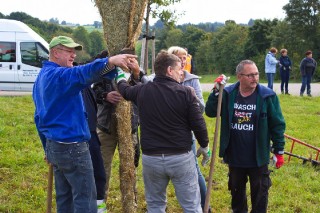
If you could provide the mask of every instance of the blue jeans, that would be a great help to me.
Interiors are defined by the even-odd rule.
[[[302,85],[300,91],[301,96],[304,92],[307,86],[307,94],[311,94],[311,77],[312,79],[311,73],[307,74],[306,74],[302,76]]]
[[[275,73],[266,73],[268,82],[268,88],[273,89],[273,85]]]
[[[207,190],[205,179],[201,172],[196,155],[196,140],[193,134],[193,139],[192,150],[195,156],[196,166],[197,171],[198,175],[198,183],[200,188],[201,202],[201,206],[203,210],[204,208],[205,202]]]
[[[185,154],[169,155],[151,156],[143,154],[142,156],[143,174],[145,189],[145,196],[147,204],[147,209],[148,213],[165,213],[166,205],[167,202],[166,189],[169,182],[171,180],[175,189],[175,193],[178,201],[183,209],[183,213],[202,213],[200,202],[200,193],[198,181],[198,176],[196,171],[194,154],[191,151]]]
[[[96,189],[91,158],[89,150],[89,146],[87,142],[68,144],[59,143],[51,140],[47,140],[46,147],[46,156],[48,161],[53,165],[55,181],[57,212],[60,213],[81,213],[85,212],[92,213],[97,213],[96,194]]]

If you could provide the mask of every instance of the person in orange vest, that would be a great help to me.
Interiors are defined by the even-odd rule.
[[[185,68],[184,66],[184,70],[185,70],[190,73],[193,73],[194,75],[194,65],[192,57],[192,55],[188,53],[187,56]],[[187,48],[183,48],[187,51],[188,52],[188,49]]]

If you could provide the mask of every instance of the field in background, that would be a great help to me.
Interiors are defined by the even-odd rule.
[[[45,212],[48,168],[43,159],[43,148],[36,132],[33,120],[34,107],[30,95],[21,97],[0,97],[0,212]],[[292,159],[290,163],[286,163],[280,170],[272,168],[271,176],[273,184],[270,191],[268,212],[283,212],[290,213],[295,212],[304,213],[319,212],[320,194],[320,167],[314,168],[308,163],[302,166],[302,160]],[[315,146],[320,147],[320,135],[319,131],[320,121],[320,97],[310,98],[279,95],[281,105],[287,124],[286,134],[290,135]],[[230,212],[230,194],[227,188],[227,166],[222,164],[220,159],[216,159],[216,166],[214,176],[214,181],[210,204],[215,212]],[[107,207],[109,213],[116,213],[121,212],[121,199],[119,185],[119,161],[118,154],[116,152],[112,169],[111,185]],[[138,174],[138,188],[139,192],[138,203],[138,213],[145,213],[146,209],[142,176],[141,159]],[[168,213],[178,213],[182,211],[175,197],[174,190],[171,183],[168,188]],[[210,137],[210,148],[212,145],[215,119],[205,117]],[[298,155],[309,156],[310,150],[297,145],[294,151]],[[209,166],[200,168],[206,178],[209,173]],[[285,149],[289,150],[291,144],[288,140]],[[204,93],[206,101],[208,93]]]

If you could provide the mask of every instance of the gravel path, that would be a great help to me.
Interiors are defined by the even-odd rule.
[[[288,88],[289,86],[289,92],[291,95],[298,96],[300,95],[300,91],[301,83],[289,83]],[[320,96],[320,83],[312,83],[311,86],[311,92],[312,96]],[[202,85],[201,83],[202,89],[204,92],[208,92],[212,90],[213,84],[208,84],[203,83]],[[274,90],[277,94],[281,94],[280,85],[280,83],[274,83]],[[267,84],[266,83],[262,83],[262,85],[267,86]],[[306,93],[303,95],[306,96]]]
[[[300,91],[301,83],[289,83],[289,92],[291,95],[298,96],[300,95]],[[9,91],[0,91],[0,96],[16,96],[27,95],[31,95],[31,92],[27,92]],[[312,96],[320,96],[320,83],[312,83],[311,86],[311,91]],[[212,90],[213,84],[203,83],[201,84],[203,92],[208,92]],[[277,94],[279,94],[281,93],[280,88],[280,84],[278,83],[274,83],[274,89]],[[268,84],[263,83],[261,84],[266,86]]]

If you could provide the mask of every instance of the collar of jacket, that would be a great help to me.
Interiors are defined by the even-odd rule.
[[[276,93],[272,90],[258,83],[257,87],[257,91],[259,95],[263,98],[265,98],[269,96],[276,95]],[[224,90],[229,94],[233,91],[235,90],[239,90],[239,88],[240,82],[236,82],[236,83],[226,87],[225,88]]]
[[[184,81],[186,81],[194,79],[199,79],[200,77],[196,75],[190,73],[184,70],[185,71],[183,71],[185,76]]]
[[[167,76],[160,75],[156,75],[153,81],[156,82],[164,82],[168,81],[178,83],[179,85],[179,82],[178,82],[172,78]]]

